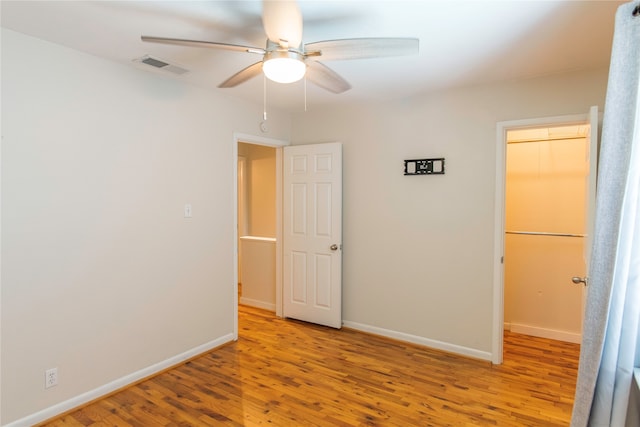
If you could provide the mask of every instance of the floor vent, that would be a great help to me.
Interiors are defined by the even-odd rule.
[[[134,63],[140,64],[144,64],[157,70],[164,71],[176,75],[181,75],[187,73],[189,70],[179,66],[175,65],[163,60],[156,57],[152,57],[148,55],[133,60]]]

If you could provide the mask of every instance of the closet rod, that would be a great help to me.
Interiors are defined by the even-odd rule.
[[[506,234],[529,235],[553,236],[556,237],[578,237],[583,238],[587,236],[584,234],[577,234],[561,233],[545,232],[513,231],[505,231]]]
[[[538,142],[556,141],[569,140],[585,140],[587,136],[564,137],[559,136],[559,137],[542,138],[534,139],[529,139],[515,140],[507,141],[507,144],[531,143]]]

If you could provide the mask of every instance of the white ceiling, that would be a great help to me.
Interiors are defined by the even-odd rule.
[[[458,86],[525,78],[573,70],[606,66],[609,61],[615,10],[624,1],[495,1],[475,0],[371,1],[357,0],[323,1],[301,0],[300,5],[304,19],[304,42],[359,37],[415,37],[420,39],[420,54],[414,56],[345,61],[325,62],[353,85],[353,89],[337,96],[308,83],[307,102],[309,109],[316,105],[356,101],[387,100]],[[247,53],[145,43],[140,41],[140,35],[195,39],[264,47],[266,38],[261,25],[261,5],[259,1],[1,1],[1,22],[4,27],[134,67],[132,60],[148,54],[188,69],[190,73],[170,77],[213,88],[224,93],[263,103],[263,79],[258,77],[236,88],[216,89],[217,85],[239,70],[259,60],[259,56]],[[267,88],[269,105],[298,112],[304,108],[304,82],[284,85],[269,82]]]

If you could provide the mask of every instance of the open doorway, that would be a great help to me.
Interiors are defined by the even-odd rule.
[[[288,141],[279,140],[252,135],[236,133],[233,140],[233,169],[235,177],[233,193],[234,199],[234,221],[235,225],[234,246],[234,279],[233,283],[234,339],[238,338],[238,305],[240,301],[242,289],[238,286],[241,280],[247,281],[241,275],[242,263],[242,257],[240,257],[241,237],[252,234],[252,226],[256,233],[272,233],[273,228],[269,229],[267,223],[274,222],[275,236],[255,236],[259,237],[268,237],[276,242],[265,242],[273,245],[275,265],[271,265],[275,272],[275,300],[272,304],[262,308],[274,310],[277,316],[282,316],[282,305],[281,301],[282,289],[282,193],[282,147],[289,145]],[[250,220],[249,191],[245,188],[250,185],[250,161],[243,144],[253,147],[260,152],[267,149],[273,151],[275,158],[275,176],[273,188],[269,192],[269,198],[273,198],[274,211],[270,215],[262,215],[256,219],[256,223],[252,225]],[[265,166],[274,160],[258,161],[262,164],[260,168],[267,169],[272,166]],[[256,197],[263,197],[263,191],[258,188],[256,192]],[[264,298],[259,296],[256,300]]]
[[[560,286],[574,294],[572,302],[578,306],[579,326],[574,325],[569,333],[543,323],[520,332],[536,334],[541,331],[547,338],[579,340],[584,306],[584,284],[572,282],[572,277],[585,279],[590,253],[592,224],[595,207],[595,187],[597,154],[598,108],[593,106],[587,114],[503,122],[497,123],[496,209],[494,259],[494,304],[492,362],[496,364],[502,363],[504,330],[525,322],[514,321],[512,307],[506,308],[507,299],[514,296],[513,289],[505,287],[507,255],[506,244],[513,246],[511,241],[519,239],[518,245],[527,244],[529,252],[520,254],[525,263],[533,257],[543,258],[543,264],[524,270],[525,291],[517,296],[528,310],[539,299],[543,317],[551,308],[561,313],[562,309],[549,293],[548,278],[537,279],[526,275],[555,269],[548,264],[557,261],[559,257],[549,256],[550,249],[541,244],[545,240],[555,245],[565,240],[565,246],[580,242],[580,249],[574,254],[582,268],[576,264],[568,268],[580,270],[574,272],[558,271]],[[576,207],[583,210],[582,231],[566,231],[559,228],[562,221],[550,221],[548,213],[523,205],[523,221],[538,217],[547,219],[531,229],[523,222],[506,222],[507,198],[507,163],[508,139],[522,142],[520,157],[528,158],[530,175],[540,179],[542,171],[556,168],[557,158],[568,145],[556,144],[550,140],[566,141],[568,136],[562,133],[573,132],[569,138],[584,139],[584,149],[576,161],[586,167],[586,173],[582,173],[583,191],[584,196]],[[531,186],[545,187],[533,181],[511,189],[525,199],[533,194]],[[526,147],[527,141],[536,144],[535,139],[547,140],[546,145],[533,145]],[[562,205],[545,199],[542,191],[542,203]],[[561,254],[565,255],[562,248],[553,248]],[[572,227],[576,224],[568,220]],[[543,139],[540,134],[547,135]]]
[[[275,286],[276,224],[276,148],[268,146],[238,142],[238,295],[239,303],[276,312],[275,311],[276,290]]]
[[[586,273],[585,248],[589,166],[588,124],[507,130],[505,191],[504,306],[504,329],[521,334],[577,343],[581,341],[584,295],[584,286],[571,280],[575,276],[584,277]]]

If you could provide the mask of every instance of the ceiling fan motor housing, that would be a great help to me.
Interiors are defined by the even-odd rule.
[[[306,69],[306,65],[304,61],[305,57],[299,50],[287,48],[283,48],[269,40],[267,46],[267,50],[263,58],[263,73],[271,80],[280,83],[291,83],[300,80],[305,75]]]

